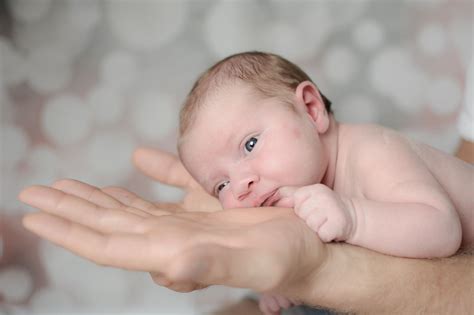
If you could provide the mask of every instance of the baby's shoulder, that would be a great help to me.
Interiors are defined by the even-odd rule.
[[[413,142],[401,134],[396,131],[379,125],[368,124],[362,125],[345,125],[341,128],[340,139],[340,153],[344,156],[343,161],[347,163],[347,167],[361,168],[365,170],[379,164],[394,163],[399,159],[413,157],[417,158],[419,150],[417,144]]]
[[[396,131],[376,124],[345,124],[340,126],[340,133],[339,135],[341,139],[340,143],[347,147],[350,147],[352,152],[354,153],[360,150],[366,150],[370,148],[379,149],[399,149],[400,146],[406,146],[410,147],[416,145],[410,141],[404,136]]]

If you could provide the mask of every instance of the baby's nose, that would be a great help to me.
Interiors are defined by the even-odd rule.
[[[249,195],[258,179],[256,175],[247,174],[246,175],[239,177],[241,178],[236,178],[232,184],[231,180],[231,185],[233,192],[234,197],[238,200],[241,201],[246,198],[247,195]]]

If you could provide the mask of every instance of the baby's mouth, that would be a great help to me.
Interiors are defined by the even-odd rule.
[[[262,203],[260,206],[261,207],[265,206],[267,207],[271,207],[279,201],[279,197],[278,190],[276,190],[268,196]]]

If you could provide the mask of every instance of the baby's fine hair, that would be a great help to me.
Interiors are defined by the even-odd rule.
[[[312,81],[307,74],[296,65],[280,56],[275,54],[254,51],[235,54],[223,59],[215,64],[202,74],[200,76],[195,83],[186,98],[180,113],[179,132],[180,138],[184,136],[192,123],[198,110],[204,102],[209,93],[213,92],[220,86],[232,81],[239,80],[248,84],[267,97],[276,97],[291,105],[294,103],[294,92],[300,83],[306,81]],[[328,113],[332,113],[331,106],[331,102],[321,93],[320,93]]]

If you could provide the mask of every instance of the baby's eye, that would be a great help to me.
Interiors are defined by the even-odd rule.
[[[256,137],[252,137],[248,140],[247,140],[244,146],[245,146],[245,149],[247,152],[251,152],[254,148],[258,140]]]
[[[215,189],[215,195],[218,196],[220,192],[223,188],[229,184],[229,181],[224,181],[226,182],[223,182],[217,185]]]

